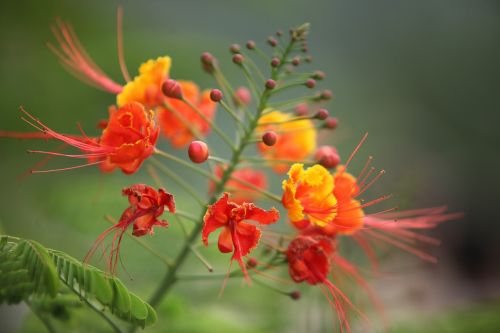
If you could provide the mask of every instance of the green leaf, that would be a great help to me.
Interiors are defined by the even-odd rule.
[[[63,252],[46,248],[34,241],[0,235],[0,304],[4,302],[11,303],[17,303],[28,299],[33,295],[47,295],[52,298],[56,296],[62,282],[83,301],[89,305],[99,303],[117,317],[121,319],[142,327],[154,324],[157,319],[156,312],[151,306],[129,291],[119,279],[111,276],[96,268],[85,264]]]

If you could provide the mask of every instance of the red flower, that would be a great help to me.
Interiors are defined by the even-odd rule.
[[[81,150],[84,154],[63,154],[55,152],[39,151],[30,151],[32,152],[58,156],[63,156],[88,159],[89,163],[73,167],[48,171],[66,170],[94,164],[101,164],[101,170],[107,172],[113,171],[117,167],[127,174],[132,174],[139,168],[143,161],[153,153],[156,142],[158,138],[159,130],[155,125],[152,112],[147,112],[140,103],[129,103],[118,109],[114,107],[110,108],[110,116],[106,126],[100,138],[78,137],[60,134],[51,129],[25,111],[21,110],[31,119],[26,121],[49,137],[56,139]]]
[[[344,305],[345,303],[354,310],[366,320],[366,316],[358,310],[345,294],[328,279],[333,263],[337,264],[335,242],[333,238],[324,236],[315,232],[310,233],[302,233],[290,242],[286,253],[289,266],[289,275],[296,283],[306,282],[311,285],[319,285],[323,293],[327,299],[333,311],[337,313],[341,332],[345,331],[350,332],[350,327]],[[340,261],[342,264],[341,268],[344,270],[351,267],[345,262]],[[357,278],[356,272],[349,274]]]
[[[175,204],[173,195],[160,188],[158,191],[147,185],[143,184],[136,184],[122,190],[122,194],[128,196],[130,205],[122,214],[118,223],[107,229],[100,235],[85,257],[84,262],[88,262],[94,253],[108,235],[112,232],[114,232],[110,253],[107,259],[108,268],[113,275],[116,270],[116,266],[119,260],[119,252],[122,238],[124,233],[130,224],[133,224],[133,230],[132,234],[138,238],[148,233],[152,235],[154,226],[167,227],[169,222],[157,219],[163,214],[166,205],[169,212],[175,213]]]
[[[253,203],[244,203],[241,205],[228,201],[229,197],[229,193],[225,193],[215,204],[209,206],[204,218],[204,224],[202,232],[202,239],[205,245],[208,246],[208,238],[211,233],[220,228],[222,228],[218,241],[218,248],[223,253],[233,252],[231,260],[237,260],[246,278],[248,278],[248,274],[242,258],[251,252],[257,245],[261,235],[261,231],[255,225],[244,222],[244,220],[252,220],[257,222],[262,225],[266,225],[274,223],[279,219],[279,212],[273,208],[267,211],[255,206]]]
[[[242,204],[245,202],[252,202],[260,198],[261,195],[254,187],[265,190],[268,187],[267,178],[264,172],[256,170],[252,168],[242,168],[233,172],[231,178],[226,183],[226,188],[230,189],[232,197],[231,200],[237,204]],[[215,175],[219,180],[223,177],[224,167],[219,164],[215,166]],[[215,182],[210,182],[210,191],[212,194],[215,189]],[[248,186],[244,183],[250,184]]]

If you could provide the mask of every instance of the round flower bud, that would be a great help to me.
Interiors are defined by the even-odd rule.
[[[200,56],[202,63],[203,63],[208,65],[213,64],[214,58],[212,54],[208,52],[204,52],[203,54],[202,52],[201,58]]]
[[[181,86],[177,81],[170,79],[169,79],[162,83],[161,89],[164,95],[168,97],[178,99],[182,99],[183,95],[182,94],[182,90]]]
[[[277,46],[278,42],[274,37],[270,36],[271,37],[268,37],[267,41],[269,45],[273,47]]]
[[[206,143],[202,141],[194,141],[192,142],[191,142],[188,148],[188,155],[191,161],[195,163],[202,163],[206,161],[208,159],[209,155],[208,147]]]
[[[263,143],[267,146],[272,146],[276,143],[277,139],[277,134],[273,131],[268,131],[267,133],[266,131],[262,137],[262,139]]]
[[[295,300],[299,300],[301,298],[301,294],[300,291],[296,291],[298,290],[294,291],[289,294],[292,299]]]
[[[310,88],[311,89],[315,87],[316,85],[316,81],[313,79],[308,79],[305,84],[307,88]]]
[[[298,57],[294,57],[292,60],[292,65],[297,66],[300,64],[300,58]]]
[[[311,77],[314,79],[319,80],[323,80],[326,76],[326,74],[322,71],[319,70],[315,71],[313,75]]]
[[[310,55],[309,54],[306,58],[305,56],[305,60],[307,63],[311,63],[313,59],[314,58]]]
[[[265,84],[265,87],[270,90],[275,88],[276,84],[276,82],[274,80],[270,79],[268,79]]]
[[[325,128],[332,129],[332,130],[336,128],[337,128],[338,124],[338,119],[335,117],[328,117],[325,121],[324,126]]]
[[[324,120],[328,118],[329,113],[328,110],[324,109],[319,109],[315,115],[315,118],[320,120]]]
[[[298,104],[295,108],[295,114],[298,116],[306,116],[308,113],[308,107],[306,103],[300,103],[302,104]]]
[[[327,100],[331,99],[333,96],[331,91],[329,90],[323,90],[325,91],[321,92],[321,95],[320,95],[322,99]]]
[[[247,267],[251,268],[255,268],[258,264],[257,260],[254,258],[252,257],[247,260]]]
[[[222,92],[218,89],[212,89],[210,92],[210,99],[214,102],[219,102],[223,97],[223,96]]]
[[[245,87],[238,87],[240,88],[236,89],[234,98],[235,104],[242,106],[246,106],[250,104],[251,102],[251,92]]]
[[[280,59],[277,57],[273,57],[271,60],[271,66],[274,67],[278,67],[280,64]]]
[[[322,146],[317,149],[317,150],[314,157],[316,161],[324,167],[328,169],[334,168],[339,165],[340,161],[340,158],[337,151],[335,147],[329,146]]]
[[[239,53],[241,49],[240,45],[236,44],[232,44],[229,49],[231,53],[235,54]]]
[[[233,63],[240,65],[243,63],[244,59],[243,55],[239,54],[235,54],[232,58]]]
[[[283,31],[282,30],[278,30],[277,32],[276,30],[276,34],[279,38],[280,37],[283,35]]]
[[[253,40],[248,40],[250,41],[247,41],[246,45],[247,49],[252,50],[255,48],[256,44]]]

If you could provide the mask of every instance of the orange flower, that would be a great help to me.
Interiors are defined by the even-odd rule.
[[[164,98],[161,89],[162,83],[168,78],[171,65],[171,58],[167,56],[159,57],[155,60],[151,59],[144,63],[139,68],[139,75],[134,78],[134,80],[126,84],[121,92],[117,96],[117,105],[120,106],[130,102],[139,102],[147,107],[152,108],[162,105]]]
[[[252,187],[243,183],[248,183],[260,189],[266,189],[268,185],[267,182],[267,178],[264,172],[256,170],[253,168],[241,168],[233,172],[230,179],[226,182],[226,188],[231,189],[232,200],[234,203],[242,205],[245,202],[252,202],[260,198],[261,194]],[[215,176],[220,179],[223,175],[224,168],[219,164],[215,166]],[[210,192],[213,193],[215,189],[215,182],[210,182]]]
[[[153,111],[146,112],[141,104],[137,103],[129,103],[118,109],[112,107],[110,110],[110,117],[107,126],[104,130],[100,139],[100,145],[105,146],[114,147],[116,151],[107,155],[101,167],[103,171],[108,172],[113,171],[117,166],[126,174],[134,173],[139,168],[143,161],[149,157],[154,151],[154,146],[157,140],[159,129],[155,125],[153,118],[155,117]]]
[[[261,154],[266,158],[272,160],[281,160],[279,159],[293,160],[299,162],[314,152],[316,148],[316,130],[312,121],[308,119],[289,121],[293,117],[289,114],[278,111],[272,111],[260,117],[256,131],[259,136],[263,135],[267,131],[274,131],[278,136],[277,142],[273,146],[269,147],[262,143],[258,143],[258,148]],[[275,163],[273,169],[279,173],[284,173],[288,168],[288,164],[284,163]]]
[[[122,190],[122,194],[128,196],[130,205],[123,213],[118,223],[107,229],[100,235],[85,257],[84,262],[88,262],[97,249],[111,232],[114,232],[113,240],[111,246],[109,257],[107,259],[108,268],[113,275],[116,270],[116,266],[120,258],[119,252],[123,235],[130,224],[133,224],[133,230],[132,234],[137,237],[140,237],[147,234],[153,235],[153,226],[167,227],[169,222],[158,219],[163,213],[166,206],[170,213],[175,213],[175,203],[173,195],[160,188],[158,191],[147,185],[143,184],[136,184]]]
[[[70,169],[96,164],[101,164],[101,170],[107,172],[113,171],[117,167],[127,174],[135,173],[143,161],[153,153],[155,144],[157,140],[159,131],[153,120],[153,111],[147,112],[140,103],[129,103],[118,109],[110,107],[110,116],[106,126],[100,138],[90,138],[85,135],[81,138],[57,133],[23,110],[22,111],[34,122],[26,121],[50,137],[61,141],[81,150],[84,154],[63,154],[54,152],[38,151],[30,151],[32,152],[58,156],[89,159],[89,163],[69,168],[34,172],[41,172],[56,171]]]
[[[168,106],[159,107],[158,120],[164,136],[168,138],[174,147],[179,148],[183,147],[194,139],[196,134],[205,136],[209,134],[211,128],[209,123],[192,108],[182,100],[164,97]],[[216,104],[210,98],[210,93],[207,89],[200,93],[198,86],[194,83],[189,81],[177,81],[180,85],[184,99],[188,100],[196,108],[208,119],[213,119],[216,109]]]
[[[204,218],[204,224],[202,232],[202,239],[204,244],[208,246],[208,238],[211,233],[220,228],[223,228],[218,239],[218,249],[223,253],[233,252],[231,260],[236,260],[247,279],[249,278],[245,265],[243,261],[243,257],[250,253],[257,245],[261,235],[261,231],[254,225],[243,221],[248,220],[252,220],[261,225],[266,225],[274,223],[279,219],[279,212],[273,208],[267,211],[255,206],[253,203],[244,203],[241,205],[229,201],[229,194],[225,193],[215,204],[209,206]]]
[[[299,226],[306,219],[311,223],[318,226],[323,227],[327,225],[334,219],[337,214],[337,200],[333,194],[334,186],[333,178],[326,168],[319,165],[315,165],[304,170],[303,164],[293,164],[288,174],[289,178],[283,181],[283,192],[282,201],[283,205],[288,211],[288,216],[293,224]]]

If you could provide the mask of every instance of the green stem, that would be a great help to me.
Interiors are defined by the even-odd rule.
[[[159,155],[165,158],[169,159],[178,163],[198,173],[199,174],[204,176],[214,181],[217,181],[217,178],[213,175],[211,174],[207,171],[198,167],[191,162],[182,159],[166,152],[162,151],[158,149],[155,149],[155,154]]]
[[[249,124],[248,131],[243,137],[239,146],[233,151],[229,166],[225,169],[221,179],[216,182],[215,190],[207,203],[212,204],[216,201],[240,161],[243,152],[246,146],[246,142],[252,139],[253,133],[258,124],[258,120],[266,107],[270,95],[270,91],[266,89],[263,92],[259,101],[255,118]],[[178,280],[177,273],[191,251],[192,246],[198,239],[203,227],[203,222],[195,225],[175,260],[173,265],[168,271],[158,287],[149,300],[150,305],[155,308]],[[289,53],[292,49],[294,42],[292,39],[282,56],[281,63],[284,63]],[[282,67],[280,66],[273,72],[272,79],[275,79]],[[206,211],[202,211],[198,220],[202,221]],[[132,332],[136,329],[132,327]]]
[[[210,126],[229,147],[234,151],[237,148],[234,145],[232,140],[209,118],[195,105],[190,101],[184,98],[181,100],[185,103],[206,122],[210,125]]]
[[[43,315],[37,310],[35,308],[28,300],[25,300],[26,305],[28,306],[30,310],[34,313],[43,324],[49,333],[57,333],[57,331],[50,321],[50,319]]]
[[[199,205],[203,207],[204,205],[204,201],[192,187],[184,181],[176,174],[167,167],[156,160],[152,158],[149,158],[150,162],[156,165],[157,168],[162,172],[169,177],[176,183],[186,191]]]

